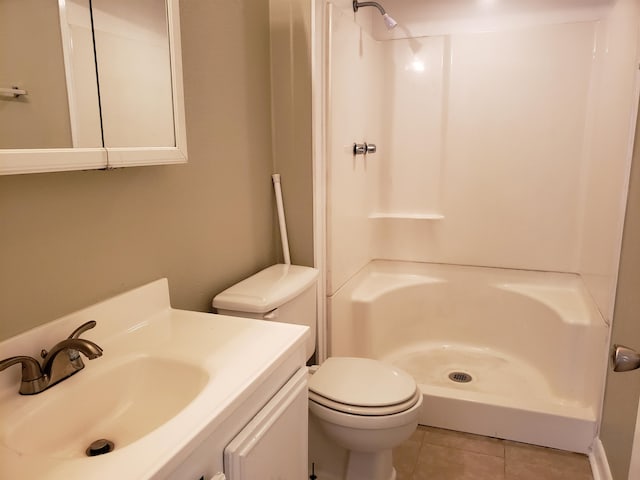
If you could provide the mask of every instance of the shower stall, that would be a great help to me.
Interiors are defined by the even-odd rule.
[[[597,433],[606,364],[632,143],[638,100],[637,63],[638,6],[632,0],[529,0],[521,2],[406,0],[382,3],[398,26],[388,31],[376,8],[355,9],[352,1],[335,0],[316,2],[316,25],[323,47],[323,159],[319,191],[326,191],[326,220],[316,224],[325,236],[326,354],[376,357],[401,366],[415,377],[425,397],[422,423],[587,453]],[[354,149],[366,144],[376,149]]]

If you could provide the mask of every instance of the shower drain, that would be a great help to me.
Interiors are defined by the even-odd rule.
[[[472,381],[472,377],[469,373],[458,371],[454,371],[456,372],[453,372],[448,375],[449,379],[455,382],[460,383],[467,383],[471,381]]]

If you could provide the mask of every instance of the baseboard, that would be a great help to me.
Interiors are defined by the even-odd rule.
[[[589,455],[589,459],[591,466],[594,480],[613,480],[604,448],[600,439],[596,437],[591,451]]]

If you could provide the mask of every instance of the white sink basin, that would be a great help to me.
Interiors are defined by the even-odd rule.
[[[95,440],[104,439],[112,441],[116,448],[122,448],[144,436],[168,421],[184,408],[202,391],[208,380],[208,373],[199,367],[170,359],[147,356],[137,356],[93,373],[82,371],[67,380],[66,389],[52,387],[49,391],[32,397],[3,424],[2,431],[2,442],[18,454],[43,455],[58,457],[85,457],[88,446]]]
[[[252,399],[277,391],[305,361],[304,346],[308,329],[300,326],[179,310],[170,307],[167,281],[163,279],[72,314],[0,343],[0,356],[28,355],[38,359],[41,348],[49,349],[84,322],[96,320],[96,327],[81,334],[104,349],[103,355],[93,360],[84,359],[85,369],[36,395],[19,395],[20,367],[12,367],[0,373],[0,478],[27,478],[71,480],[90,478],[94,480],[188,478],[183,475],[171,478],[171,473],[183,465],[206,438],[231,438],[230,426],[239,412],[244,412],[237,431],[250,420]],[[113,441],[116,447],[110,453],[86,457],[85,452],[92,442],[102,438]],[[201,457],[218,463],[222,456],[209,453]]]

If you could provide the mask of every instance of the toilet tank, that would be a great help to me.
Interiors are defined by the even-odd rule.
[[[307,340],[306,351],[308,360],[315,352],[316,330],[316,287],[318,275],[318,270],[311,267],[281,264],[275,264],[230,287],[213,298],[212,305],[217,313],[227,315],[260,319],[309,326],[311,335]]]

